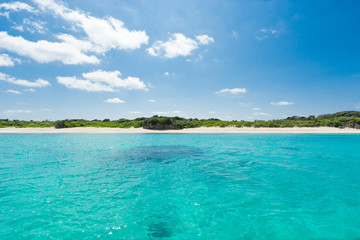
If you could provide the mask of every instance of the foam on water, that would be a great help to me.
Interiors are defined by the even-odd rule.
[[[195,134],[144,135],[90,134],[32,134],[0,134],[0,239],[221,239],[347,239],[354,240],[360,238],[360,135],[275,134]]]

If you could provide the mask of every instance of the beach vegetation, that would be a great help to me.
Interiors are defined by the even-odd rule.
[[[21,128],[28,128],[26,127],[39,128],[51,127],[60,128],[89,127],[129,128],[138,128],[142,127],[148,129],[178,129],[204,127],[252,127],[259,128],[263,127],[278,128],[301,127],[320,127],[355,128],[360,129],[360,111],[345,111],[336,113],[316,116],[312,115],[307,117],[303,116],[292,116],[284,119],[247,121],[241,120],[225,121],[215,118],[206,119],[174,117],[159,116],[155,115],[151,117],[141,117],[134,119],[127,119],[123,118],[116,120],[105,119],[101,120],[69,119],[54,121],[47,120],[43,121],[31,121],[18,120],[0,119],[0,128],[10,127]]]

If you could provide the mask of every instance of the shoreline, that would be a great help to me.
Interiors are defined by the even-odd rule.
[[[154,130],[139,128],[103,128],[91,127],[69,128],[57,129],[53,128],[0,128],[0,133],[17,133],[22,134],[29,133],[34,134],[49,133],[53,134],[78,133],[100,133],[123,134],[167,134],[171,133],[186,134],[223,134],[227,133],[232,134],[237,133],[241,134],[242,133],[302,133],[325,134],[360,134],[360,129],[346,128],[342,129],[331,127],[303,127],[281,128],[265,128],[244,127],[240,128],[234,127],[208,127],[192,128],[176,130]]]

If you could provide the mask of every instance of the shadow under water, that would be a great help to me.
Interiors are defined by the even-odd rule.
[[[168,238],[172,236],[173,235],[173,231],[176,225],[176,222],[169,217],[156,216],[152,216],[148,225],[148,236],[151,238]]]
[[[165,145],[161,146],[139,146],[124,150],[120,154],[115,157],[128,162],[135,162],[137,163],[150,161],[153,162],[161,162],[165,161],[168,162],[172,162],[176,160],[176,159],[190,157],[198,156],[202,155],[203,151],[199,148],[183,145]]]
[[[295,147],[280,147],[280,149],[288,150],[295,151],[300,151],[300,149]]]

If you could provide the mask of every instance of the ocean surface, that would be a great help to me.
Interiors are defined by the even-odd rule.
[[[295,239],[342,240],[360,240],[360,135],[294,134],[0,134],[0,239],[202,239],[257,239],[288,240]]]

